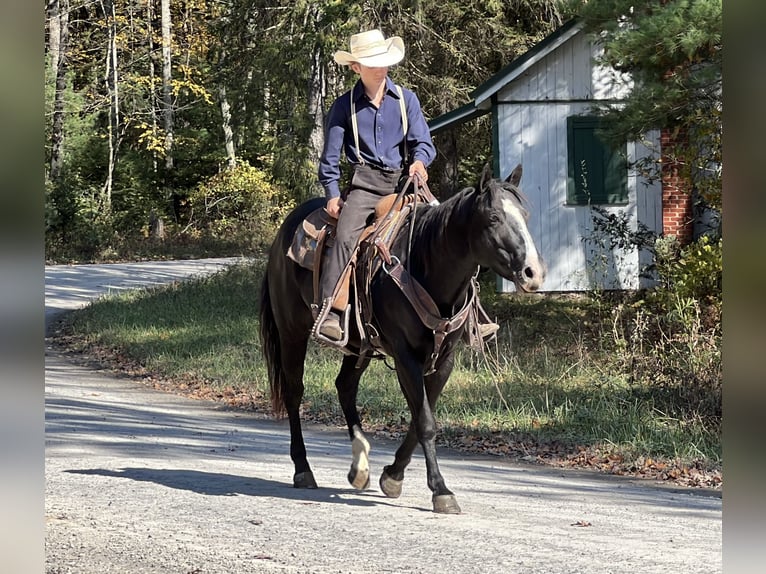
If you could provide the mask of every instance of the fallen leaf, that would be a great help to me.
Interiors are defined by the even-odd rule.
[[[582,520],[577,521],[577,522],[570,524],[570,526],[587,527],[588,527],[592,526],[591,522],[586,521]]]

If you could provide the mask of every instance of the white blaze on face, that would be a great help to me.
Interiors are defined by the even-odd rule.
[[[517,226],[521,233],[525,244],[527,257],[527,262],[532,261],[537,261],[539,257],[533,240],[529,232],[524,218],[522,213],[515,203],[509,199],[503,199],[502,202],[503,210],[510,216],[512,220],[516,222]]]

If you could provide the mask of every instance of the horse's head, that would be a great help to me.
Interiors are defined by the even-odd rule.
[[[478,233],[474,235],[472,249],[479,259],[481,265],[488,267],[504,278],[513,281],[518,290],[529,292],[535,291],[541,287],[546,275],[546,267],[537,250],[527,226],[529,211],[525,208],[526,199],[518,188],[522,172],[520,163],[505,181],[494,179],[489,164],[484,167],[477,193],[475,215],[480,226]]]

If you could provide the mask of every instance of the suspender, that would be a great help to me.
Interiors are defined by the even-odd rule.
[[[405,162],[407,159],[407,144],[408,124],[408,120],[405,106],[405,102],[402,89],[399,85],[395,85],[399,97],[404,137],[404,152]]]
[[[404,161],[406,162],[408,158],[407,142],[408,124],[405,102],[402,89],[399,85],[395,85],[399,98],[400,107],[404,137]],[[360,164],[365,164],[360,152],[358,128],[357,123],[355,105],[353,94],[353,88],[350,92],[351,116],[352,128],[356,152]]]

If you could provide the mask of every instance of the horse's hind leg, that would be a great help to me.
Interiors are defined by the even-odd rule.
[[[354,488],[362,490],[369,488],[369,454],[370,446],[361,428],[361,422],[358,412],[356,402],[358,387],[361,376],[369,364],[369,359],[365,358],[357,369],[357,357],[351,356],[345,356],[339,373],[335,382],[340,404],[346,420],[352,444],[352,463],[347,477],[349,482]]]
[[[303,436],[299,412],[304,390],[303,378],[305,357],[308,340],[299,342],[293,341],[288,343],[283,341],[282,347],[283,351],[282,366],[286,391],[283,396],[290,426],[290,455],[294,464],[295,472],[292,485],[296,488],[307,488],[316,489],[317,485],[307,459],[307,453]]]

